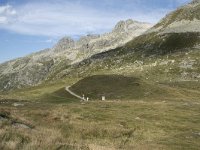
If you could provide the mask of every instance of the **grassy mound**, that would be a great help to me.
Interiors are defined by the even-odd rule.
[[[95,75],[83,79],[78,82],[69,88],[72,90],[72,91],[80,95],[84,95],[83,94],[93,100],[101,100],[101,97],[104,96],[109,100],[122,100],[141,99],[147,97],[154,97],[157,95],[167,95],[168,92],[164,91],[166,90],[157,86],[159,85],[153,85],[145,82],[138,78],[119,75]]]

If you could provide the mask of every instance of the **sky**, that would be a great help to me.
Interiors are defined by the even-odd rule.
[[[168,13],[180,6],[191,1],[189,0],[0,0],[0,63],[38,51],[47,48],[51,48],[61,38],[65,36],[69,36],[77,40],[81,36],[89,34],[100,34],[111,31],[115,24],[121,20],[131,19],[144,22],[155,24]]]

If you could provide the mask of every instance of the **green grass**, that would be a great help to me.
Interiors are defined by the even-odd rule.
[[[42,99],[42,102],[55,103],[55,104],[60,103],[58,104],[62,103],[79,102],[80,100],[68,93],[65,89],[66,88],[62,88],[52,93],[48,94],[44,94],[41,99]]]
[[[200,50],[190,48],[199,43],[199,33],[172,34],[160,35],[154,34],[140,36],[123,47],[96,55],[80,63],[70,67],[63,64],[54,72],[48,81],[38,86],[32,87],[0,93],[0,100],[10,102],[5,104],[0,103],[0,116],[5,116],[34,127],[34,129],[13,128],[11,121],[0,121],[0,149],[73,149],[81,150],[100,149],[153,150],[175,150],[179,149],[188,150],[198,150],[200,146],[200,121],[199,117],[200,103],[199,99],[200,95],[200,84],[197,77],[191,75],[200,75],[199,64]],[[84,94],[90,98],[89,103],[80,103],[79,100],[65,91],[65,86],[71,86],[71,90],[80,95]],[[180,67],[180,63],[184,60],[195,60],[193,67],[189,69],[184,69]],[[165,65],[158,64],[169,60],[174,60],[174,63],[169,63]],[[14,107],[13,103],[25,103],[25,106]],[[59,71],[65,69],[70,71],[65,74],[59,74]],[[63,79],[53,80],[55,75],[61,75]],[[107,101],[104,102],[100,101],[102,95],[106,96]],[[188,73],[188,76],[184,78],[180,75],[184,72]],[[143,63],[141,66],[134,62],[137,60]],[[151,65],[157,62],[157,65]]]
[[[166,88],[162,87],[157,84],[156,84],[149,82],[150,83],[145,82],[140,79],[135,77],[131,77],[120,75],[95,75],[83,79],[79,81],[75,84],[70,87],[70,91],[71,90],[81,96],[82,96],[84,93],[85,97],[89,97],[92,100],[101,100],[101,97],[104,96],[109,100],[133,100],[148,99],[152,99],[161,95],[164,97],[175,96],[172,94],[170,94],[170,90]]]
[[[171,33],[160,35],[156,33],[152,33],[144,35],[138,37],[132,41],[130,42],[125,46],[127,50],[131,50],[132,49],[133,51],[142,53],[142,54],[147,56],[156,55],[160,55],[173,54],[171,53],[186,51],[188,47],[189,48],[191,49],[191,48],[200,43],[199,33]],[[123,53],[126,52],[125,50]]]
[[[37,86],[24,88],[20,89],[17,89],[4,92],[0,92],[0,98],[9,99],[27,100],[30,101],[39,100],[37,99],[41,100],[41,96],[42,97],[45,99],[44,97],[53,94],[51,95],[56,95],[55,92],[67,86],[70,86],[77,82],[77,81],[81,79],[78,78],[65,78],[67,79],[54,80],[43,83]],[[69,98],[71,98],[70,96]]]
[[[9,96],[16,99],[20,98],[27,101],[18,101],[25,104],[25,106],[15,107],[11,104],[17,101],[12,101],[8,104],[0,104],[0,114],[6,115],[13,120],[33,126],[33,129],[14,128],[11,122],[0,122],[0,149],[56,149],[89,150],[104,149],[149,150],[154,149],[161,150],[172,150],[183,149],[199,150],[200,130],[199,126],[200,124],[199,114],[200,104],[199,100],[200,94],[199,89],[200,85],[199,82],[168,82],[156,83],[153,81],[147,81],[143,78],[130,76],[118,75],[96,75],[85,78],[69,78],[58,82],[48,83],[39,86],[21,90],[12,91]],[[94,95],[94,100],[87,103],[80,103],[80,101],[65,91],[65,86],[72,86],[71,90],[78,93],[85,93],[90,94],[91,101]],[[109,101],[96,101],[101,94],[105,94]],[[144,92],[152,92],[150,95],[144,96]],[[156,70],[151,70],[157,74]],[[121,101],[111,101],[117,99]]]
[[[138,37],[124,46],[124,47],[119,48],[95,55],[90,58],[85,60],[80,63],[71,66],[66,72],[62,74],[63,78],[70,77],[84,78],[89,76],[96,75],[104,75],[115,74],[129,76],[137,77],[143,80],[147,78],[151,81],[155,82],[159,81],[160,82],[173,80],[173,81],[181,79],[181,74],[185,72],[189,74],[184,80],[199,80],[191,74],[198,76],[200,72],[199,67],[200,62],[199,61],[200,53],[199,48],[193,48],[200,43],[199,33],[179,33],[160,35],[156,33],[150,33],[152,34],[143,35]],[[189,61],[191,60],[195,60],[195,64],[194,64],[192,69],[186,69],[180,68],[181,61]],[[162,62],[169,61],[172,60],[175,62],[164,65],[158,65]],[[134,63],[137,61],[144,63],[141,66]],[[155,66],[150,66],[157,62],[158,64]]]

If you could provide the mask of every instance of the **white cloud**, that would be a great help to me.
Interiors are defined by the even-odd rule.
[[[6,5],[4,6],[0,6],[0,14],[11,15],[15,15],[16,13],[16,12],[10,5]]]
[[[10,5],[1,7],[0,10],[0,27],[6,29],[25,34],[38,35],[57,36],[61,36],[67,34],[71,35],[82,34],[88,32],[93,32],[102,30],[106,30],[112,26],[114,21],[115,23],[119,18],[114,17],[114,19],[109,19],[113,17],[97,11],[90,8],[83,7],[77,4],[67,3],[62,4],[53,4],[43,3],[41,4],[37,3],[27,4],[13,9]]]
[[[9,5],[4,5],[6,6],[0,6],[0,25],[2,24],[6,24],[9,23],[10,19],[14,19],[12,18],[16,15],[16,11]]]
[[[23,34],[34,35],[41,35],[53,37],[54,36],[59,37],[57,36],[71,35],[69,36],[80,35],[90,33],[97,33],[107,31],[113,28],[113,27],[119,20],[131,18],[141,21],[152,22],[156,22],[170,10],[160,9],[155,10],[150,13],[143,13],[139,10],[133,10],[133,12],[128,12],[125,10],[103,11],[99,9],[95,9],[91,7],[84,6],[79,3],[65,2],[60,3],[34,2],[28,3],[18,6],[13,7],[10,5],[0,6],[0,28],[6,29],[12,31]]]
[[[5,24],[7,22],[7,18],[3,16],[0,16],[0,24]]]

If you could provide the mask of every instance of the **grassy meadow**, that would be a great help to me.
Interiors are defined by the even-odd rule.
[[[195,49],[190,52],[176,53],[170,56],[150,57],[147,59],[137,61],[132,55],[127,55],[128,59],[123,59],[117,64],[113,64],[110,58],[104,63],[94,62],[88,67],[84,65],[75,69],[70,76],[57,80],[48,81],[38,86],[4,92],[0,93],[0,149],[5,150],[91,150],[199,150],[200,144],[200,84],[198,76],[200,72],[199,67],[199,49]],[[84,94],[90,98],[90,102],[80,102],[80,100],[66,92],[65,87],[69,85],[71,90],[80,95]],[[100,101],[102,95],[106,95],[106,101]]]
[[[164,89],[173,95],[166,95],[166,93],[159,92],[155,97],[143,97],[142,93],[140,98],[132,99],[123,97],[121,100],[112,98],[105,101],[93,100],[87,102],[82,102],[69,94],[64,89],[67,82],[70,86],[80,79],[68,79],[59,82],[58,84],[53,83],[46,85],[1,94],[0,113],[0,149],[7,150],[17,149],[21,150],[25,149],[36,150],[40,149],[71,150],[134,150],[132,149],[141,150],[198,150],[200,146],[200,103],[199,99],[200,95],[199,89],[200,85],[199,82],[160,84],[155,86]],[[145,82],[140,82],[142,88],[146,87]],[[16,107],[15,104],[23,104]],[[76,85],[80,85],[81,81]],[[116,86],[116,84],[111,85]],[[139,88],[139,93],[141,93]]]

